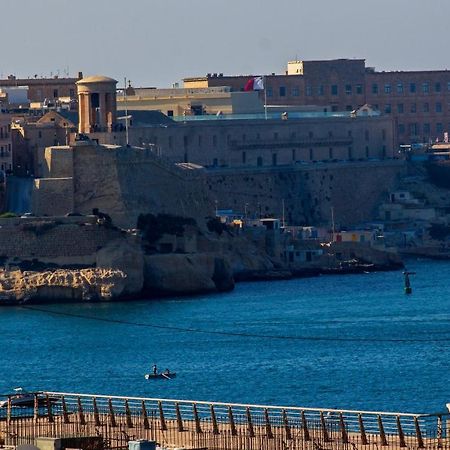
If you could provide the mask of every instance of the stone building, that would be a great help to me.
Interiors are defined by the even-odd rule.
[[[11,75],[6,79],[0,80],[0,88],[17,87],[28,87],[28,98],[30,102],[43,102],[45,99],[52,100],[62,97],[69,97],[76,100],[76,82],[83,77],[80,71],[77,78],[60,78],[58,75],[51,78],[39,78],[36,76],[33,78],[17,78],[13,75]]]
[[[11,126],[11,116],[8,114],[0,113],[0,170],[4,173],[10,173],[12,170],[12,166],[13,162],[12,157],[12,149]]]
[[[339,59],[326,61],[290,61],[284,74],[269,74],[264,77],[265,93],[260,91],[260,96],[266,96],[268,103],[272,105],[314,105],[322,107],[324,111],[336,111],[353,110],[366,103],[373,105],[384,114],[392,117],[396,125],[396,132],[399,144],[442,140],[444,133],[450,131],[450,70],[424,71],[389,71],[377,72],[374,68],[366,67],[364,59]],[[204,77],[186,78],[183,85],[187,88],[194,87],[198,88],[203,87],[228,86],[233,91],[243,91],[246,83],[252,75],[226,76],[215,74],[209,74]]]

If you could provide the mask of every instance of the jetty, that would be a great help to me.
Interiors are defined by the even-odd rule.
[[[5,407],[0,409],[0,444],[9,448],[27,444],[39,446],[41,440],[60,439],[59,448],[77,448],[85,450],[127,449],[130,441],[143,440],[155,441],[161,448],[232,450],[334,450],[429,449],[449,449],[450,417],[448,412],[425,414],[311,408],[228,403],[152,398],[126,397],[56,392],[40,392],[35,394],[34,406],[26,408],[14,406],[12,396],[8,398]],[[65,440],[70,443],[65,446],[60,443]]]

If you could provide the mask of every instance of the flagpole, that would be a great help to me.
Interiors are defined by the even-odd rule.
[[[265,116],[265,120],[267,120],[268,119],[267,114],[267,89],[266,82],[266,78],[265,74],[263,78],[264,94],[264,102]]]

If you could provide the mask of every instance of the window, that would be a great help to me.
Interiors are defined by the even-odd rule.
[[[268,97],[272,97],[273,95],[273,91],[271,87],[267,87],[266,90],[266,96]]]
[[[384,92],[387,94],[390,94],[391,92],[391,85],[389,84],[385,84],[384,88]]]
[[[338,86],[336,85],[331,85],[331,95],[335,96],[338,95]]]
[[[427,135],[429,135],[431,130],[430,123],[424,123],[423,126],[423,133]]]
[[[242,163],[245,164],[246,162],[246,152],[244,152],[246,151],[242,152]]]
[[[278,133],[276,132],[273,133],[273,138],[274,140],[278,140]]]
[[[352,93],[352,86],[351,84],[347,84],[346,86],[345,84],[345,91],[346,95],[351,95]]]
[[[172,148],[172,144],[173,146],[172,142],[173,138],[172,140],[172,136],[169,136],[168,139],[168,144],[169,148]]]
[[[333,148],[329,148],[329,159],[332,160],[333,158]]]
[[[296,159],[296,150],[294,149],[292,149],[292,160],[295,161]]]
[[[428,113],[429,111],[429,103],[424,103],[423,106],[423,111],[424,113]]]
[[[428,82],[424,82],[422,85],[422,92],[425,93],[429,93],[429,84]]]
[[[59,94],[58,96],[58,89],[54,89],[53,92],[53,96],[54,98],[58,98]]]
[[[312,94],[312,87],[310,86],[306,86],[306,91],[305,89],[306,96],[311,96]]]
[[[198,137],[198,147],[201,147],[202,145],[202,137],[200,134]]]
[[[397,84],[397,93],[402,94],[403,92],[403,83],[399,82]]]
[[[76,97],[75,96],[75,91],[74,89],[70,89],[69,92],[69,96],[72,98]]]
[[[435,110],[437,113],[441,113],[442,111],[442,106],[441,102],[436,102],[435,106]]]
[[[272,155],[272,165],[275,166],[277,165],[277,155],[278,154],[274,153]]]
[[[319,85],[318,87],[318,91],[317,91],[319,96],[323,96],[324,94],[324,87],[323,85]]]
[[[385,129],[382,129],[382,140],[386,140],[386,138],[387,134]]]
[[[263,165],[263,158],[260,156],[258,156],[257,161],[257,166],[260,167]]]
[[[435,92],[441,92],[441,84],[440,82],[436,82],[435,85]]]
[[[356,87],[356,94],[361,95],[363,93],[362,84],[357,84]]]
[[[172,110],[168,110],[167,112],[167,116],[169,117],[173,117],[174,115],[174,111]]]
[[[369,141],[369,131],[367,130],[365,130],[365,140],[368,141]]]
[[[410,93],[415,93],[416,91],[416,84],[414,83],[410,83],[409,89]]]
[[[378,85],[376,84],[372,84],[372,94],[378,94]]]
[[[443,124],[441,123],[436,123],[436,132],[437,134],[441,134],[443,131]]]
[[[416,113],[417,108],[416,107],[416,103],[411,103],[410,108],[410,112],[412,113]]]
[[[286,95],[286,87],[282,86],[280,86],[279,89],[279,96],[281,97],[285,97]]]
[[[401,114],[404,112],[404,104],[402,103],[398,104],[397,105],[397,112]]]
[[[403,124],[399,124],[398,126],[398,130],[399,134],[404,134],[405,132],[405,125]]]
[[[384,112],[387,114],[390,114],[391,112],[391,104],[386,104],[384,108]]]
[[[214,147],[218,146],[217,145],[217,137],[218,136],[214,135],[212,137],[212,142]]]
[[[183,143],[184,147],[187,147],[188,145],[188,138],[189,137],[185,136],[183,138]]]
[[[300,95],[300,91],[298,86],[292,88],[292,96],[298,97]]]
[[[419,131],[419,128],[417,123],[410,123],[409,126],[409,134],[413,136],[417,136]]]

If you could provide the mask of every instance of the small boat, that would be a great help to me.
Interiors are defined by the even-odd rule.
[[[153,374],[155,373],[149,374],[145,374],[145,379],[149,380],[152,379],[171,379],[176,377],[176,373],[174,372],[161,372],[163,373],[159,373]]]
[[[35,401],[35,396],[37,399],[38,406],[47,406],[47,396],[40,392],[27,392],[21,388],[17,388],[13,390],[17,393],[6,396],[11,399],[11,407],[34,407]],[[48,396],[48,401],[51,403],[55,403],[60,400],[60,397],[54,396]],[[8,405],[8,399],[0,401],[0,408],[6,408]]]

